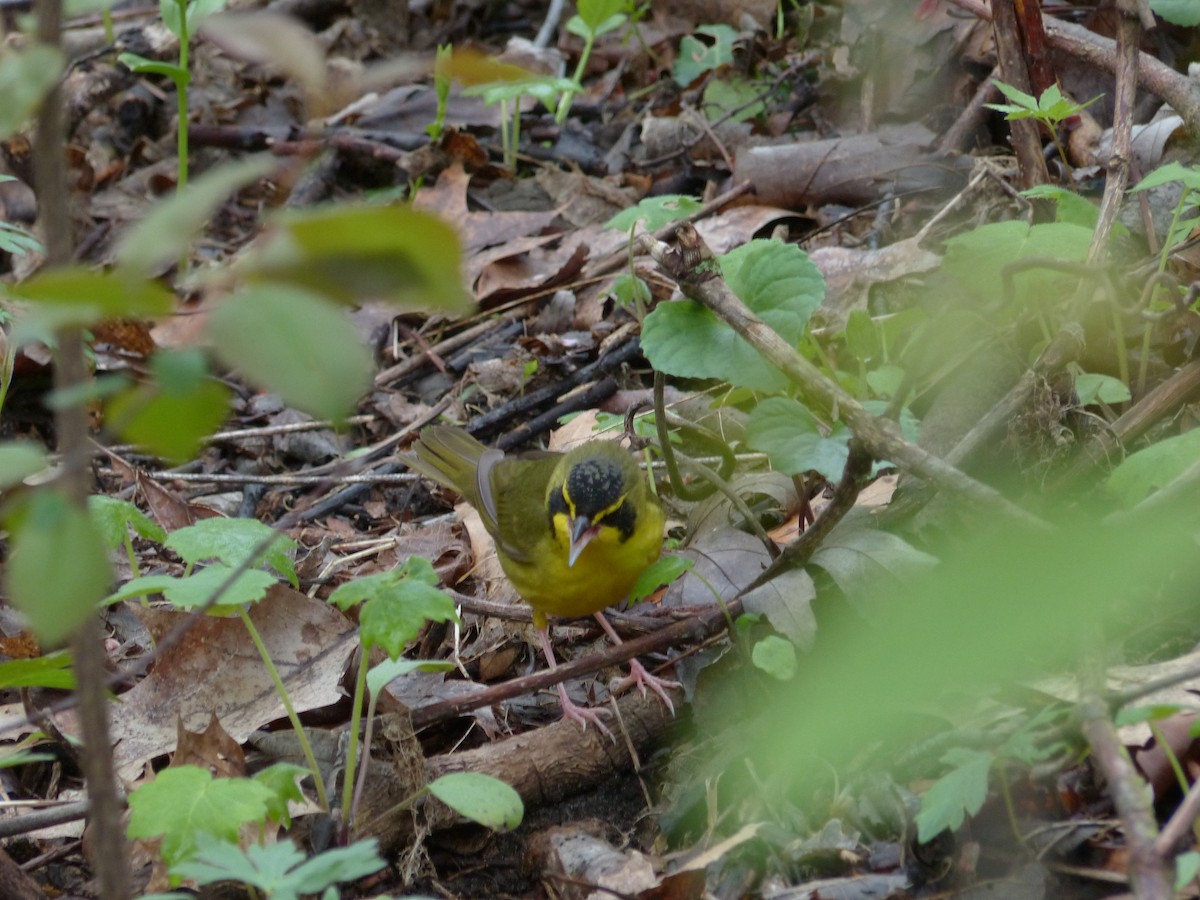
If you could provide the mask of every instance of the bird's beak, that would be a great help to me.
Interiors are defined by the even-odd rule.
[[[599,530],[597,526],[593,526],[587,516],[578,516],[571,521],[571,534],[568,559],[568,566],[572,567],[585,548],[597,534]]]

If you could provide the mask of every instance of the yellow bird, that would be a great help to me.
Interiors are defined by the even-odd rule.
[[[616,644],[620,639],[600,611],[626,598],[643,571],[661,555],[665,515],[630,454],[610,441],[592,441],[564,453],[544,452],[513,457],[486,447],[459,427],[430,426],[424,429],[405,462],[414,470],[461,494],[479,513],[485,528],[495,541],[499,562],[520,596],[532,606],[534,626],[551,670],[556,664],[548,633],[548,616],[577,617],[592,614]],[[600,712],[575,705],[560,682],[558,692],[564,715],[585,727],[589,721],[607,735]],[[627,682],[653,690],[674,710],[665,688],[678,684],[651,676],[635,658]]]

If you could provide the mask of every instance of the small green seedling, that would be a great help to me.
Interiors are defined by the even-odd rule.
[[[190,82],[189,61],[190,38],[202,20],[224,8],[227,0],[160,0],[160,14],[166,27],[179,39],[178,63],[171,64],[149,59],[133,53],[122,53],[117,60],[135,72],[164,75],[177,86],[177,145],[178,159],[177,190],[186,187],[188,175],[188,86]]]
[[[1070,166],[1057,133],[1056,125],[1078,114],[1104,96],[1099,95],[1080,105],[1064,97],[1057,84],[1050,85],[1038,99],[998,80],[993,80],[997,87],[1012,103],[1006,104],[985,104],[990,108],[1003,113],[1008,121],[1032,118],[1044,125],[1050,133],[1063,163],[1069,171]]]
[[[567,30],[585,42],[572,79],[574,90],[561,93],[555,117],[556,122],[561,125],[569,114],[573,93],[582,92],[582,79],[596,41],[599,37],[620,27],[627,21],[627,14],[621,10],[628,8],[627,0],[581,0],[577,3],[578,13],[570,18],[566,25]]]

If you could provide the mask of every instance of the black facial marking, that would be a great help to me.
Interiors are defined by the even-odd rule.
[[[630,538],[636,526],[637,513],[631,503],[625,502],[618,507],[616,511],[604,517],[603,522],[617,529],[620,533],[622,543]]]
[[[599,513],[612,506],[619,500],[624,490],[624,480],[621,468],[613,460],[592,458],[581,461],[572,466],[567,476],[564,492],[574,505],[576,514],[586,516],[591,520]]]
[[[551,532],[554,528],[553,521],[557,514],[569,515],[569,508],[562,489],[550,492],[548,503],[548,519]]]

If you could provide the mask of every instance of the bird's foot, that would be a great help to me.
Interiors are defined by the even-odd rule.
[[[599,733],[607,737],[615,743],[615,737],[602,720],[607,711],[588,708],[577,705],[569,698],[564,684],[559,683],[557,687],[564,719],[576,722],[580,727],[582,731],[586,732],[587,725],[591,722]]]
[[[667,689],[683,687],[679,682],[657,677],[648,672],[636,658],[630,661],[630,675],[618,682],[614,688],[614,693],[619,693],[633,686],[638,687],[644,697],[648,688],[660,698],[674,716],[675,710]]]

